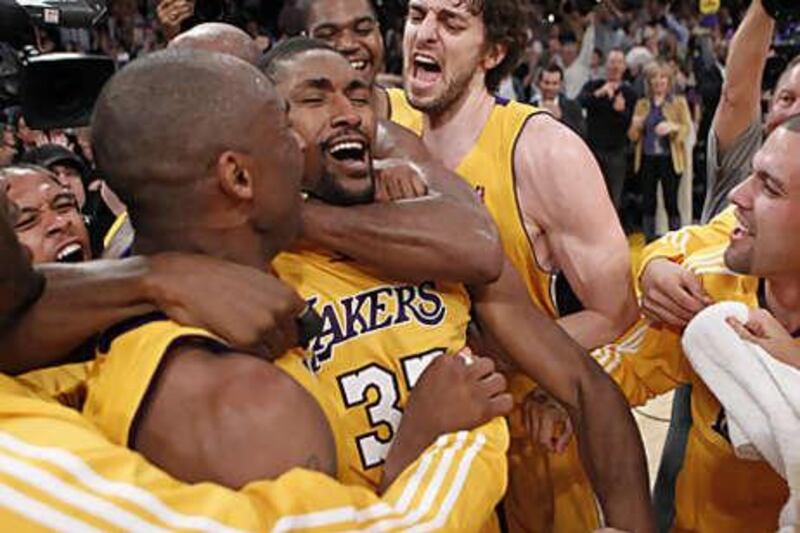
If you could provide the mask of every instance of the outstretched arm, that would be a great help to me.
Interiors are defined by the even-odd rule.
[[[482,328],[516,364],[520,369],[566,407],[577,436],[582,460],[602,507],[608,524],[627,531],[645,532],[654,530],[648,488],[647,467],[640,437],[626,401],[614,383],[583,349],[530,301],[525,286],[512,266],[507,262],[500,279],[492,284],[471,289],[478,321]],[[528,331],[529,335],[519,334]]]
[[[428,193],[416,199],[357,206],[339,207],[312,202],[305,205],[303,211],[304,236],[312,241],[356,259],[364,264],[378,268],[390,277],[415,282],[433,279],[469,283],[487,283],[499,275],[502,251],[496,227],[476,196],[460,178],[432,159],[418,138],[400,126],[387,122],[380,122],[375,156],[378,161],[387,161],[397,167],[386,172],[400,171],[418,175],[427,185]]]

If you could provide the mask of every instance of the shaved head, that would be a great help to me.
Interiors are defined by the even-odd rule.
[[[253,65],[257,63],[262,51],[259,48],[254,39],[244,31],[230,24],[211,22],[198,25],[179,35],[169,43],[169,49],[177,49],[202,50],[231,55]]]
[[[133,62],[115,75],[104,88],[95,107],[92,123],[92,139],[98,169],[128,207],[133,225],[138,234],[147,227],[156,235],[179,226],[250,226],[260,233],[269,233],[288,218],[296,217],[290,211],[299,192],[299,179],[303,169],[298,142],[289,129],[285,114],[285,106],[268,79],[254,67],[233,56],[210,52],[178,49],[159,52]]]

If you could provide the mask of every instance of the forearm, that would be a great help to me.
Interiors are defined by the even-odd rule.
[[[149,268],[146,260],[140,257],[115,262],[99,261],[75,265],[50,265],[38,269],[47,279],[46,290],[38,302],[19,320],[0,337],[2,356],[0,360],[0,372],[16,374],[51,365],[63,360],[73,350],[93,335],[123,319],[154,310],[147,297],[146,280]]]
[[[383,274],[399,280],[415,282],[431,280],[471,283],[484,283],[496,278],[499,272],[502,251],[496,229],[486,213],[453,199],[440,195],[399,202],[353,206],[344,208],[317,203],[307,203],[303,209],[304,237],[315,243],[339,252],[380,270]]]
[[[760,112],[761,82],[773,36],[774,22],[767,14],[759,0],[752,3],[731,42],[727,57],[725,82],[722,91],[721,99],[715,119],[715,131],[722,140],[735,139]],[[721,148],[727,143],[723,142]]]
[[[638,317],[638,308],[631,296],[631,305],[627,305],[623,311],[617,316],[610,316],[601,312],[592,310],[585,310],[565,316],[557,320],[559,326],[582,347],[589,350],[615,341]]]
[[[600,368],[590,362],[580,386],[579,411],[570,413],[577,437],[581,457],[603,511],[607,526],[636,533],[654,531],[654,523],[649,493],[647,466],[640,435],[625,399],[619,390]]]

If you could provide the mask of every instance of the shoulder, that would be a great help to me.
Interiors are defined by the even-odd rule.
[[[520,134],[514,158],[518,161],[529,156],[541,158],[540,164],[549,163],[555,164],[568,160],[571,155],[583,152],[588,149],[582,139],[570,128],[547,113],[542,112],[530,117],[525,124]]]

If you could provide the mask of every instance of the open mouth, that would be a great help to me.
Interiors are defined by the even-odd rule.
[[[331,163],[342,168],[345,174],[359,174],[364,172],[368,168],[369,151],[367,142],[363,139],[351,138],[344,138],[330,142],[327,151],[328,158]]]
[[[364,60],[350,59],[349,61],[351,65],[355,70],[360,71],[366,70],[370,63],[368,61]]]
[[[56,262],[61,263],[78,263],[84,261],[84,254],[83,247],[77,243],[70,243],[63,247],[58,253],[56,257]]]
[[[415,53],[413,56],[413,76],[416,80],[427,83],[431,83],[437,81],[440,77],[442,73],[442,68],[438,61],[433,57],[429,55],[420,53]]]
[[[736,218],[737,222],[731,234],[731,238],[735,240],[740,239],[746,237],[753,237],[754,233],[749,226],[741,217],[737,215]]]

